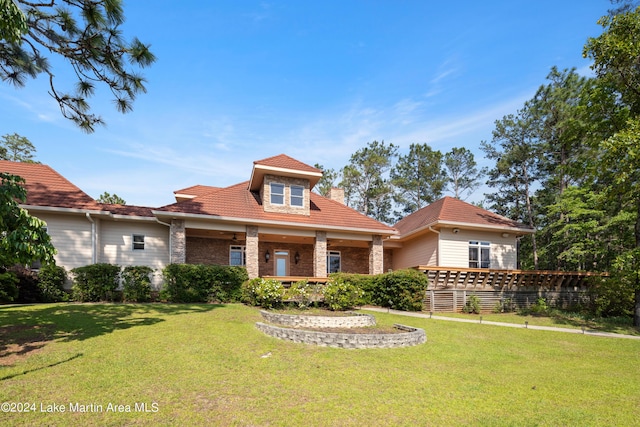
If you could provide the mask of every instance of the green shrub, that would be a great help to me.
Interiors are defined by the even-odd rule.
[[[8,269],[15,274],[18,279],[18,295],[14,302],[25,303],[32,303],[41,302],[41,293],[38,284],[37,273],[27,268],[20,266],[15,266]]]
[[[417,270],[409,269],[387,273],[377,276],[373,293],[373,303],[380,306],[405,311],[420,311],[423,307],[423,302],[428,284],[428,279],[426,275]]]
[[[123,288],[123,301],[128,302],[146,302],[151,300],[151,280],[150,275],[153,271],[153,269],[147,266],[127,266],[122,270]]]
[[[242,284],[247,278],[246,269],[242,267],[211,265],[171,264],[163,269],[164,285],[161,294],[162,298],[172,302],[231,302],[240,300],[240,289]]]
[[[9,303],[14,301],[18,296],[19,290],[17,284],[19,283],[19,279],[17,278],[16,274],[10,271],[0,272],[0,303]]]
[[[538,298],[535,303],[530,306],[528,311],[532,314],[545,314],[548,312],[549,308],[546,299],[542,298]]]
[[[332,273],[329,277],[343,282],[352,284],[363,291],[364,293],[359,305],[374,304],[374,298],[377,276],[372,275],[348,273]]]
[[[464,313],[475,314],[479,314],[480,312],[480,298],[476,295],[469,295],[465,304],[462,310]]]
[[[590,303],[587,310],[593,315],[597,317],[605,317],[632,316],[634,309],[634,283],[626,277],[614,274],[611,278],[592,279],[589,289],[589,297]]]
[[[42,266],[38,273],[38,286],[40,290],[40,302],[53,302],[66,301],[68,300],[68,296],[64,289],[64,285],[67,279],[67,274],[65,268],[51,264]]]
[[[284,295],[284,300],[291,303],[295,304],[298,308],[303,309],[308,308],[312,301],[313,296],[314,292],[314,286],[310,284],[307,280],[300,280],[300,281],[293,283],[289,288],[285,290]]]
[[[74,277],[72,289],[73,299],[77,301],[87,302],[104,301],[114,301],[117,297],[117,290],[119,283],[120,267],[117,265],[102,263],[75,268],[71,271]]]
[[[493,313],[507,313],[514,312],[515,310],[515,303],[512,299],[508,298],[506,298],[496,302],[493,309]]]
[[[351,309],[358,305],[362,305],[364,295],[364,291],[357,286],[349,282],[345,281],[343,277],[337,276],[332,276],[329,280],[323,290],[324,302],[331,310],[338,311]]]
[[[260,306],[267,309],[278,308],[282,306],[285,293],[285,289],[281,282],[274,279],[255,278],[247,281],[242,285],[242,300],[246,303],[255,306]]]

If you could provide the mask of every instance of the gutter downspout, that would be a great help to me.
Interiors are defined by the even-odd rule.
[[[169,257],[168,264],[171,264],[172,256],[172,241],[171,224],[160,221],[156,216],[155,220],[156,218],[157,223],[169,227]]]
[[[438,235],[437,246],[436,262],[437,266],[440,266],[440,254],[441,250],[440,245],[440,232],[432,228],[432,226],[428,226],[428,229]]]
[[[86,217],[91,224],[91,236],[92,264],[96,264],[97,260],[96,251],[96,225],[95,221],[91,217],[89,212],[85,212]]]

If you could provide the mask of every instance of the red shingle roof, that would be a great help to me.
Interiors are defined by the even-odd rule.
[[[268,212],[264,211],[258,194],[248,190],[248,182],[243,182],[193,199],[159,208],[158,211],[215,216],[227,218],[240,218],[248,220],[266,221],[274,223],[298,224],[303,225],[318,225],[328,227],[378,231],[382,234],[395,234],[393,229],[340,203],[311,192],[310,216],[302,215]]]
[[[393,226],[399,231],[401,236],[431,225],[433,226],[440,222],[465,224],[475,226],[514,228],[522,229],[523,231],[532,230],[525,225],[481,208],[462,201],[456,198],[447,196],[407,216]]]
[[[172,193],[176,194],[180,194],[197,197],[200,196],[205,195],[213,191],[220,189],[220,187],[216,187],[203,185],[195,185],[183,189],[177,190]]]
[[[153,209],[149,207],[126,205],[104,204],[99,204],[101,210],[107,211],[112,213],[112,214],[125,216],[144,217],[148,217],[153,218],[154,216],[152,212]]]
[[[89,196],[57,172],[47,165],[31,163],[23,163],[0,160],[0,171],[20,176],[26,181],[24,186],[27,191],[27,205],[57,207],[78,209],[101,210],[100,205]]]
[[[275,156],[260,160],[254,161],[254,164],[257,165],[302,171],[306,172],[317,173],[322,173],[321,170],[306,164],[284,154],[280,154]]]

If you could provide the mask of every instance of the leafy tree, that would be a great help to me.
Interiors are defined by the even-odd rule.
[[[316,163],[314,166],[316,168],[322,170],[323,174],[322,178],[321,178],[314,188],[317,193],[325,197],[328,197],[331,189],[335,187],[335,182],[339,176],[338,172],[331,168],[326,169],[321,165]]]
[[[640,264],[636,258],[640,252],[640,66],[640,7],[634,11],[611,16],[604,16],[597,22],[605,29],[600,36],[588,39],[582,54],[594,60],[592,67],[598,79],[598,84],[602,89],[614,92],[617,101],[613,106],[614,110],[624,110],[628,112],[628,118],[623,129],[615,131],[595,147],[598,154],[598,167],[592,170],[605,195],[607,203],[620,207],[620,211],[628,211],[632,216],[633,246],[621,249],[617,256],[626,267],[622,269],[632,276],[637,273],[637,265]],[[640,326],[640,283],[635,289],[634,325]],[[629,278],[629,282],[636,283],[633,278]]]
[[[496,122],[496,127],[493,132],[492,143],[482,142],[481,147],[489,160],[496,160],[496,164],[488,173],[488,185],[497,189],[496,193],[485,195],[488,202],[492,203],[491,208],[500,214],[527,224],[533,228],[537,227],[533,202],[533,188],[539,177],[539,152],[531,109],[528,103],[515,115],[511,114]],[[535,234],[530,237],[534,269],[538,269],[538,260],[536,238]]]
[[[116,194],[111,194],[107,192],[102,193],[97,200],[100,203],[110,204],[125,205],[126,203],[127,202]]]
[[[534,206],[534,215],[537,219],[538,230],[536,234],[537,246],[543,248],[538,265],[548,269],[571,269],[574,260],[564,255],[581,247],[584,242],[577,241],[579,233],[575,233],[575,220],[582,214],[570,211],[580,205],[579,200],[571,197],[563,198],[564,192],[573,185],[585,185],[589,179],[584,172],[590,155],[587,143],[590,125],[585,112],[585,94],[589,93],[593,85],[593,80],[585,78],[577,74],[574,69],[559,70],[553,66],[547,77],[547,84],[541,86],[528,104],[532,119],[532,131],[539,155],[539,182],[540,188],[536,193],[536,202]],[[556,205],[557,209],[544,209]],[[581,191],[588,188],[581,186]]]
[[[441,197],[445,186],[446,176],[442,166],[442,152],[433,149],[426,144],[411,144],[407,155],[400,156],[395,166],[391,171],[392,182],[396,190],[394,198],[402,209],[398,216],[409,214],[433,202]]]
[[[640,5],[640,2],[636,0],[610,0],[612,5],[617,6],[608,11],[611,16],[626,13],[632,11]]]
[[[155,61],[155,56],[150,52],[149,47],[136,38],[129,42],[124,39],[120,27],[125,19],[121,0],[52,0],[44,2],[36,2],[24,0],[1,0],[0,6],[0,79],[22,88],[28,78],[34,78],[43,73],[48,77],[50,88],[49,93],[58,103],[64,117],[71,120],[85,132],[93,132],[96,124],[103,124],[103,120],[91,112],[88,99],[95,94],[97,82],[105,84],[113,95],[116,109],[123,113],[130,111],[134,100],[139,92],[146,92],[145,79],[139,74],[128,69],[129,64],[144,68]],[[56,77],[46,53],[57,55],[69,63],[77,79],[75,90],[71,93],[59,88],[56,83]]]
[[[29,265],[36,261],[46,265],[54,262],[55,249],[51,243],[50,237],[45,230],[46,224],[39,219],[32,216],[17,203],[26,201],[26,191],[23,186],[24,182],[22,178],[5,173],[0,173],[0,269],[5,269],[17,264],[24,265]]]
[[[465,200],[463,196],[466,192],[468,197],[480,184],[480,181],[487,171],[486,168],[478,169],[473,153],[464,147],[458,148],[454,146],[451,151],[445,154],[444,163],[447,173],[447,189],[453,193],[456,198]]]
[[[581,113],[584,92],[591,84],[590,80],[577,74],[574,69],[566,69],[560,72],[554,65],[547,77],[549,83],[540,87],[530,103],[535,122],[538,142],[543,153],[541,159],[541,169],[544,173],[545,187],[557,187],[557,193],[561,194],[566,188],[584,177],[584,164],[586,129],[586,125]]]
[[[349,164],[342,169],[342,181],[340,185],[345,191],[345,197],[347,205],[352,207],[363,213],[383,222],[390,222],[392,189],[391,182],[387,175],[397,154],[397,147],[392,144],[387,144],[383,142],[373,141],[352,155]]]
[[[33,157],[36,150],[35,146],[26,138],[15,133],[11,135],[7,134],[2,136],[0,140],[0,158],[6,160],[18,162],[34,163]]]

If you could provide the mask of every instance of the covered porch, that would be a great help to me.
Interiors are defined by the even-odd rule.
[[[173,263],[232,265],[245,266],[250,278],[261,277],[294,278],[312,278],[316,281],[327,277],[328,273],[336,271],[364,274],[378,274],[383,272],[385,263],[382,236],[377,234],[303,228],[281,228],[265,225],[247,225],[173,219],[171,223],[171,258]]]

